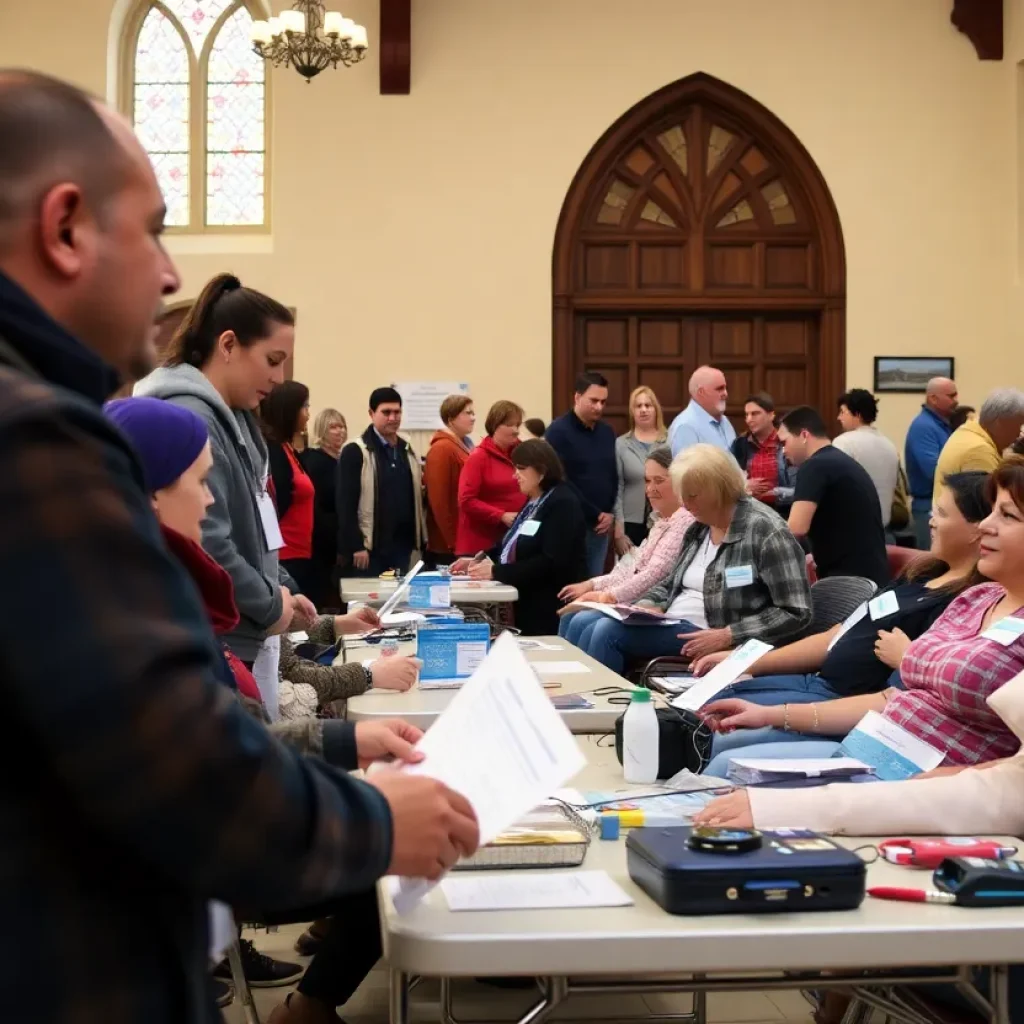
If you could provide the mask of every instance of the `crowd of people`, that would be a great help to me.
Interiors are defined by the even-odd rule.
[[[398,720],[355,724],[331,716],[333,703],[375,687],[404,690],[416,682],[415,658],[383,658],[372,666],[317,664],[288,637],[296,629],[324,642],[378,625],[374,611],[341,614],[338,579],[406,571],[416,559],[516,587],[515,626],[528,635],[560,634],[621,675],[657,655],[679,655],[701,675],[751,637],[775,648],[701,713],[712,735],[709,771],[720,774],[739,749],[784,757],[825,755],[870,710],[942,749],[944,764],[925,781],[831,790],[731,794],[707,806],[704,822],[902,830],[944,819],[942,830],[1024,833],[1020,795],[1024,694],[1024,652],[1024,392],[1001,388],[955,427],[959,393],[953,380],[933,379],[901,453],[876,428],[878,401],[864,388],[838,395],[836,440],[820,411],[803,405],[778,416],[771,394],[749,395],[740,436],[728,417],[728,375],[709,365],[692,371],[689,403],[667,428],[657,394],[640,386],[628,398],[629,429],[619,438],[605,420],[609,382],[593,370],[577,377],[572,406],[546,426],[510,399],[493,403],[475,444],[476,411],[469,395],[447,397],[424,460],[401,433],[403,398],[391,385],[373,389],[362,434],[335,409],[321,410],[309,432],[309,388],[284,378],[296,328],[289,308],[225,273],[207,283],[155,368],[153,316],[181,283],[161,240],[165,208],[151,165],[126,122],[72,86],[33,73],[0,73],[0,135],[16,158],[0,157],[0,472],[7,493],[6,574],[27,592],[7,610],[4,672],[14,719],[2,789],[6,910],[0,929],[12,964],[1,987],[12,1020],[209,1021],[225,966],[208,971],[213,931],[217,957],[235,936],[226,906],[251,920],[313,922],[302,949],[315,954],[307,970],[241,948],[251,983],[300,985],[273,1013],[271,1024],[331,1021],[381,954],[375,882],[386,873],[435,879],[479,844],[475,813],[463,797],[427,777],[387,771],[359,780],[348,771],[385,756],[414,761],[420,731]],[[885,612],[811,634],[814,578],[857,577],[888,596]],[[636,627],[578,606],[581,602],[635,605],[669,621]],[[922,550],[894,579],[886,544],[905,529]],[[122,376],[137,380],[133,397],[107,403]],[[40,609],[61,612],[61,643]]]

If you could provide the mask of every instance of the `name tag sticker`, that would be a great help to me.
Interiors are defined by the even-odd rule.
[[[868,611],[868,604],[865,602],[858,606],[848,617],[843,623],[839,631],[833,638],[827,647],[827,651],[831,651],[847,632],[855,626],[860,620],[864,618]]]
[[[539,531],[541,523],[537,520],[529,520],[521,526],[519,533],[523,536],[531,537],[536,535]]]
[[[269,494],[265,492],[257,498],[264,535],[268,551],[280,550],[285,544],[281,533],[276,510],[273,500]]]
[[[993,640],[1005,647],[1009,647],[1015,641],[1024,635],[1024,619],[1012,617],[1007,617],[994,624],[982,634],[983,638]]]
[[[746,565],[726,568],[725,573],[727,589],[733,589],[752,585],[754,581],[754,574],[752,565]]]
[[[876,621],[882,618],[895,614],[899,611],[899,604],[898,599],[893,591],[886,591],[873,599],[868,603],[868,608],[872,621]]]

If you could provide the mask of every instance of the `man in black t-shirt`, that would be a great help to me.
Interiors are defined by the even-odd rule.
[[[884,531],[876,489],[864,468],[843,452],[833,447],[821,416],[809,406],[800,406],[783,418],[778,432],[786,457],[799,469],[792,507],[788,520],[791,531],[799,538],[808,537],[819,578],[834,576],[857,576],[872,579],[880,588],[889,581]]]

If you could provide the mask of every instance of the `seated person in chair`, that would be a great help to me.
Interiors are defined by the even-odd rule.
[[[686,531],[695,519],[682,505],[669,477],[672,458],[671,451],[666,445],[650,450],[644,465],[646,499],[652,508],[655,520],[647,537],[633,552],[630,559],[621,559],[611,573],[567,586],[558,594],[562,600],[608,603],[628,603],[640,597],[670,574],[676,564]],[[568,630],[571,623],[574,630],[582,630],[583,626],[595,612],[581,612],[562,619],[558,634],[576,642]]]
[[[628,660],[680,655],[692,660],[756,638],[774,643],[794,635],[810,623],[810,596],[803,552],[783,520],[773,511],[745,494],[745,482],[730,454],[712,445],[698,444],[684,450],[671,464],[671,481],[684,506],[697,520],[688,528],[675,570],[638,603],[663,612],[678,624],[630,625],[596,614],[576,635],[575,644],[614,671],[622,673]]]
[[[930,628],[955,597],[968,588],[986,581],[977,568],[981,538],[980,524],[992,511],[987,495],[988,473],[962,473],[948,477],[931,514],[931,552],[909,563],[900,577],[876,595],[882,601],[856,613],[862,617],[844,633],[842,624],[764,654],[749,670],[754,679],[744,679],[721,691],[717,698],[740,697],[762,706],[825,700],[883,691],[910,643]],[[694,675],[703,675],[731,653],[722,652],[704,657],[693,665]],[[892,608],[883,607],[890,592],[899,606]]]
[[[715,733],[708,773],[718,776],[726,774],[731,757],[828,757],[835,753],[841,740],[869,710],[875,710],[922,741],[944,752],[944,764],[960,768],[1013,755],[1019,741],[986,702],[989,696],[1024,669],[1024,458],[1013,456],[1003,460],[987,485],[994,511],[983,521],[978,570],[992,581],[968,589],[955,599],[932,627],[908,647],[899,666],[903,688],[820,703],[786,704],[766,707],[735,698],[712,701],[700,712]]]

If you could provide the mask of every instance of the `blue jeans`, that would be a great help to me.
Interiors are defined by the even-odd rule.
[[[678,635],[695,631],[699,628],[688,622],[671,625],[639,625],[627,626],[615,620],[589,610],[563,618],[559,630],[560,635],[621,676],[629,659],[648,660],[659,657],[680,655],[683,644]]]
[[[596,534],[591,528],[586,535],[586,561],[588,578],[592,579],[597,576],[603,575],[611,531],[601,535]]]
[[[789,703],[796,704],[835,699],[839,696],[824,679],[814,674],[795,674],[758,677],[735,683],[723,689],[714,699],[739,698],[761,706],[777,706]]]
[[[720,778],[727,778],[729,761],[734,758],[801,759],[825,758],[832,757],[838,750],[841,742],[837,739],[832,740],[771,728],[756,729],[739,729],[727,734],[717,733],[713,737],[710,761],[703,773]]]

